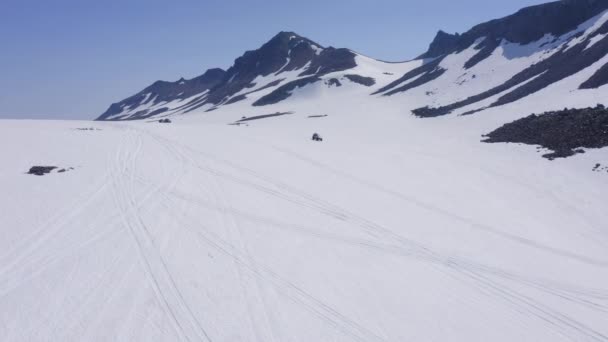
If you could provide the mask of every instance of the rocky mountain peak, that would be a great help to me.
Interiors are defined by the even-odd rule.
[[[458,33],[454,34],[450,34],[443,31],[439,30],[434,39],[431,43],[427,52],[422,56],[425,58],[432,58],[437,57],[443,54],[447,51],[449,51],[456,47],[458,43],[460,36]]]
[[[302,68],[324,49],[318,44],[293,32],[280,32],[258,49],[252,51],[248,51],[242,56],[236,59],[233,67],[228,70],[229,77],[239,74],[240,76],[253,74],[265,76],[275,72],[290,71]]]

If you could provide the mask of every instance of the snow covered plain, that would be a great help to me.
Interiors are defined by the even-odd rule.
[[[591,150],[571,158],[547,161],[532,146],[480,143],[481,134],[530,111],[509,113],[496,109],[471,116],[416,119],[394,106],[380,107],[351,95],[342,99],[334,94],[335,105],[321,108],[317,101],[291,115],[251,121],[246,127],[225,125],[240,118],[241,112],[175,117],[173,125],[142,122],[0,121],[0,341],[602,341],[608,341],[608,174],[590,171],[595,163],[608,161],[608,150]],[[24,174],[32,165],[54,165],[76,169],[40,177]],[[303,100],[318,88],[307,87],[293,101]],[[314,131],[326,139],[321,144],[309,140]],[[100,130],[80,131],[78,127],[94,127]],[[330,114],[322,118],[307,118],[315,114]],[[518,103],[504,108],[518,108],[527,105]]]

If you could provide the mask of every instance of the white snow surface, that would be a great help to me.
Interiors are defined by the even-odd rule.
[[[302,109],[310,95],[322,100],[307,103],[309,111],[249,122],[248,126],[226,126],[242,112],[174,117],[173,125],[141,122],[0,121],[0,143],[3,159],[0,168],[0,341],[608,341],[608,194],[608,174],[590,171],[594,164],[608,162],[608,151],[602,149],[551,162],[540,157],[533,146],[479,143],[482,134],[525,113],[498,108],[465,117],[450,116],[431,120],[416,119],[391,106],[372,106],[346,85],[326,99],[324,85],[296,90],[295,100]],[[41,177],[24,174],[33,164],[76,168],[65,173],[52,173]],[[309,140],[314,131],[325,137],[321,144]],[[537,109],[542,101],[531,100],[527,106]],[[307,114],[328,113],[324,118],[308,118]],[[92,126],[101,130],[81,131],[74,128]]]

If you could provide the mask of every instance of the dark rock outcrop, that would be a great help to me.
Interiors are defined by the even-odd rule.
[[[599,68],[588,80],[587,80],[580,85],[579,89],[593,89],[598,88],[607,84],[608,84],[608,63]]]
[[[389,96],[415,88],[425,84],[441,76],[446,70],[438,66],[444,57],[440,57],[410,71],[398,79],[383,87],[373,94],[383,94]]]
[[[290,97],[293,90],[294,90],[319,81],[322,79],[314,75],[309,77],[301,78],[296,80],[285,84],[276,89],[269,94],[262,97],[252,104],[255,106],[263,106],[268,105],[275,104],[286,99]]]
[[[431,43],[427,52],[418,58],[435,58],[448,53],[452,51],[457,48],[460,39],[460,35],[458,33],[454,34],[449,34],[441,30],[439,30],[434,39]]]
[[[565,109],[561,111],[549,112],[539,115],[534,114],[507,124],[486,135],[484,142],[493,143],[503,142],[521,143],[542,146],[554,152],[543,156],[550,159],[568,157],[580,152],[579,148],[599,148],[608,146],[608,111],[602,104],[594,108],[572,109]]]
[[[327,47],[317,57],[311,60],[311,64],[308,69],[301,73],[300,76],[308,76],[312,75],[321,76],[332,72],[343,71],[356,67],[355,54],[350,50],[342,48],[340,49],[336,49],[332,47]]]
[[[330,87],[341,87],[342,85],[342,83],[336,78],[332,78],[324,82]]]
[[[343,76],[352,82],[368,87],[370,87],[376,84],[376,80],[374,78],[370,77],[365,77],[360,75],[352,74],[348,74]]]

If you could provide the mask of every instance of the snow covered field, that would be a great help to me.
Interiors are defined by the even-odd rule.
[[[608,150],[597,150],[552,162],[540,157],[533,146],[479,143],[482,135],[508,119],[491,114],[423,120],[395,111],[382,112],[354,101],[351,105],[359,112],[336,112],[311,105],[309,114],[331,114],[323,118],[309,118],[303,113],[252,121],[246,126],[228,126],[228,118],[213,114],[176,118],[173,124],[58,121],[0,121],[0,341],[592,341],[608,341],[608,174],[590,171],[595,163],[608,161]],[[36,176],[24,174],[33,164],[76,168],[68,172]],[[325,137],[321,144],[310,141],[313,131]],[[94,127],[100,130],[80,131],[78,127]]]

